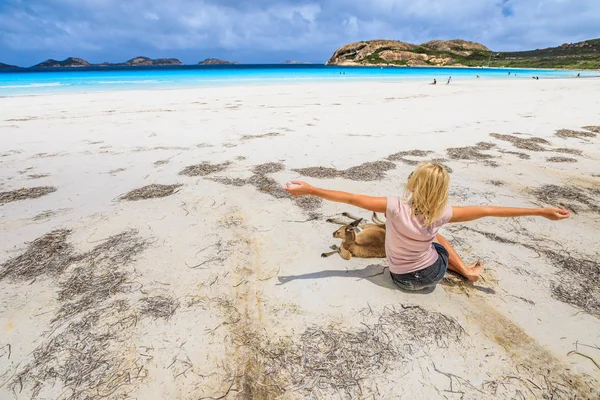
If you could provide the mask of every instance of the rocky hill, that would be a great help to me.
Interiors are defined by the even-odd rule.
[[[7,64],[1,63],[0,61],[0,68],[19,68],[19,67]]]
[[[494,52],[479,43],[461,40],[434,40],[419,45],[391,40],[376,40],[352,43],[339,48],[327,62],[326,65],[345,65],[349,66],[364,65],[429,66],[469,66],[555,68],[600,68],[600,38],[572,44],[564,44],[558,47],[517,52]]]
[[[198,63],[198,65],[229,65],[240,64],[237,62],[231,62],[214,58],[208,58]]]
[[[146,57],[139,56],[141,57],[136,57],[129,60],[123,63],[113,64],[109,64],[107,65],[120,66],[156,66],[179,65],[183,65],[182,62],[177,59],[173,58],[163,58],[153,59]]]
[[[62,61],[58,61],[53,59],[49,59],[41,63],[35,65],[31,68],[59,68],[64,67],[68,68],[79,67],[89,67],[92,65],[85,60],[78,58],[70,57]]]

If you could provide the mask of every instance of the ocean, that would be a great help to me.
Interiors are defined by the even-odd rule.
[[[583,77],[600,75],[599,71],[546,70],[499,68],[444,68],[422,67],[401,68],[395,67],[347,67],[316,65],[277,65],[166,66],[162,67],[96,67],[84,68],[0,70],[0,97],[31,95],[126,90],[166,89],[243,85],[255,85],[330,81],[334,82],[355,81],[386,81],[420,80],[431,82],[434,78],[443,85],[450,75],[453,80],[475,79],[478,74],[482,79],[505,78],[509,76],[513,79],[530,79],[535,75],[541,79],[574,77],[579,73]]]

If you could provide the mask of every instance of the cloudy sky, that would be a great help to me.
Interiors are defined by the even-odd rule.
[[[0,62],[28,66],[49,58],[62,59],[73,55],[95,63],[123,61],[138,55],[153,57],[175,57],[188,64],[212,57],[249,63],[277,63],[287,59],[324,63],[338,47],[349,42],[381,38],[419,43],[430,40],[458,38],[480,42],[496,51],[534,49],[600,37],[600,0],[278,0],[0,0]]]

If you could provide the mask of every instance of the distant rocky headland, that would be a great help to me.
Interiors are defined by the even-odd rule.
[[[13,65],[5,64],[0,62],[0,68],[20,68],[18,67]]]
[[[236,65],[240,63],[236,62],[232,62],[214,58],[208,58],[204,60],[199,62],[198,65]]]
[[[515,52],[495,52],[480,43],[462,40],[434,40],[421,44],[414,44],[392,40],[377,40],[357,42],[345,45],[338,49],[325,65],[360,66],[377,66],[382,65],[405,66],[475,66],[531,68],[558,68],[591,69],[600,68],[600,38],[576,43],[563,44],[557,47]]]

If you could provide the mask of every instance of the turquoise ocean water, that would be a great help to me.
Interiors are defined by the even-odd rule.
[[[537,76],[541,79],[575,77],[579,71],[561,70],[544,70],[496,68],[441,68],[415,67],[409,68],[387,67],[343,67],[316,65],[226,65],[224,66],[179,66],[157,67],[101,67],[66,69],[53,69],[37,70],[31,69],[0,71],[0,97],[46,94],[124,90],[166,89],[243,85],[256,85],[289,83],[361,81],[384,81],[423,80],[429,82],[436,78],[439,83],[445,83],[449,75],[453,80],[474,79],[479,75],[482,79],[507,78],[509,71],[511,79],[529,79],[533,76]],[[600,71],[581,71],[581,77],[600,76]]]

